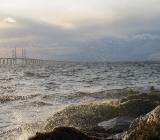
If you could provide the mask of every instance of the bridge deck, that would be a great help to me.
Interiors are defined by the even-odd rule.
[[[39,64],[43,63],[50,62],[49,60],[45,60],[30,58],[0,58],[0,65],[8,65],[23,64]]]

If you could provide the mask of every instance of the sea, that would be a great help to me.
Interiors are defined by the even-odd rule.
[[[112,63],[106,62],[58,62],[56,61],[51,64],[31,65],[14,65],[10,66],[4,65],[0,65],[0,139],[11,140],[27,140],[27,134],[23,134],[19,137],[9,134],[16,129],[20,128],[26,124],[36,123],[44,121],[58,111],[66,106],[74,104],[81,104],[92,103],[97,101],[110,100],[116,98],[115,93],[116,92],[128,89],[136,90],[140,92],[143,92],[148,90],[152,87],[159,89],[160,85],[160,63],[156,62],[114,62]],[[112,95],[114,92],[113,96],[107,96],[108,94]]]

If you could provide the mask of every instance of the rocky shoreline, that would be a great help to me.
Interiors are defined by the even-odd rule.
[[[27,140],[156,140],[160,139],[160,91],[153,90],[148,93],[138,94],[133,92],[131,95],[117,101],[109,103],[104,102],[100,103],[89,104],[73,106],[69,106],[59,112],[55,114],[47,120],[47,122],[44,127],[44,132],[38,133],[34,136]]]

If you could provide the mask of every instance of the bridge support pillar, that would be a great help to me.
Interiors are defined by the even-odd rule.
[[[2,63],[5,64],[5,59],[2,59]]]
[[[6,59],[6,63],[8,66],[8,59]]]
[[[12,65],[12,59],[9,59],[9,64]]]

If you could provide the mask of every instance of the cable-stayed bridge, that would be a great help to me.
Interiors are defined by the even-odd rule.
[[[13,48],[12,51],[12,57],[0,57],[0,65],[12,65],[21,64],[28,65],[26,64],[31,65],[37,65],[45,63],[48,63],[52,61],[50,60],[44,60],[40,59],[28,58],[26,55],[26,50],[23,48],[21,48],[21,53],[20,58],[17,54],[17,48]]]

